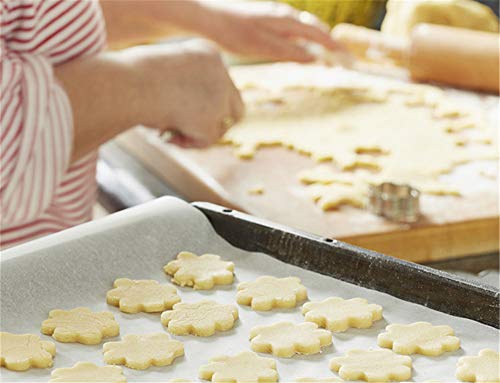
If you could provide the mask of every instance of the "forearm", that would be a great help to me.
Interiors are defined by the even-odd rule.
[[[214,22],[213,18],[209,15],[211,8],[198,1],[190,0],[100,0],[101,5],[106,22],[108,37],[108,43],[111,48],[116,48],[154,41],[173,33],[178,29],[204,35],[210,28],[210,24]]]
[[[94,57],[77,60],[55,67],[55,75],[67,93],[72,107],[74,131],[72,162],[92,151],[111,138],[129,128],[142,122],[144,118],[139,114],[143,108],[140,104],[141,80],[133,67],[125,61],[122,53],[108,52]]]

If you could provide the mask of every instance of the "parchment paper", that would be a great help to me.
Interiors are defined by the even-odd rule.
[[[177,199],[166,197],[4,252],[1,263],[1,330],[17,333],[39,333],[41,323],[52,308],[69,309],[80,306],[87,306],[94,310],[108,310],[114,314],[121,327],[121,334],[159,332],[164,331],[157,314],[125,314],[105,303],[105,296],[115,278],[154,279],[163,282],[169,281],[161,268],[181,251],[186,250],[199,254],[211,252],[235,263],[236,280],[234,285],[204,292],[179,287],[179,294],[184,302],[193,302],[206,298],[235,305],[236,286],[239,282],[252,280],[261,275],[271,274],[278,277],[299,276],[307,288],[310,300],[321,300],[330,296],[361,297],[384,306],[384,320],[378,321],[373,328],[366,330],[350,330],[333,336],[333,344],[318,355],[276,359],[281,382],[289,382],[301,377],[314,377],[319,378],[337,376],[328,369],[328,361],[334,356],[339,356],[354,348],[377,348],[376,337],[388,323],[408,323],[420,321],[452,325],[463,345],[459,351],[438,357],[413,356],[414,370],[413,381],[418,382],[433,379],[443,382],[453,382],[457,362],[460,356],[477,354],[482,347],[498,350],[499,334],[497,330],[470,320],[454,317],[377,292],[343,282],[281,262],[265,254],[244,252],[230,245],[217,235],[204,215],[195,208]],[[171,366],[138,371],[123,368],[129,382],[168,381],[173,378],[197,379],[198,367],[214,356],[224,354],[230,355],[249,349],[248,333],[252,326],[286,320],[303,322],[300,308],[259,313],[238,305],[240,318],[234,329],[208,338],[189,336],[175,338],[184,342],[185,356],[177,359]],[[53,368],[68,367],[79,361],[90,361],[103,366],[102,345],[92,346],[56,343],[57,353]],[[1,381],[49,381],[50,369],[34,369],[19,374],[1,368]],[[42,335],[42,339],[52,339]]]

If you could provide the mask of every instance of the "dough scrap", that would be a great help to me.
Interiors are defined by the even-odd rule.
[[[386,3],[387,11],[380,30],[385,33],[401,36],[410,36],[411,32],[416,24],[423,23],[430,23],[491,32],[498,32],[499,28],[498,19],[489,7],[476,1],[468,0],[414,0],[410,1],[390,0]]]
[[[398,354],[420,354],[430,356],[437,356],[449,351],[457,351],[460,347],[460,340],[455,336],[452,328],[446,325],[434,326],[427,322],[416,322],[408,325],[396,324],[391,324],[386,327],[386,332],[379,334],[377,343],[380,347],[391,348]]]
[[[84,382],[87,383],[126,383],[126,379],[124,375],[121,367],[115,366],[105,366],[101,367],[89,362],[79,362],[70,368],[59,368],[54,370],[51,375],[51,379],[48,383],[67,383],[71,382],[80,383]]]
[[[299,378],[294,381],[297,383],[329,383],[344,382],[340,379],[335,377],[325,378],[309,378],[305,377],[307,378]]]
[[[49,341],[42,341],[39,336],[31,334],[14,334],[6,332],[0,332],[0,366],[4,367],[10,370],[17,371],[24,371],[32,368],[47,368],[53,366],[53,358],[56,353],[56,347],[54,343]]]
[[[252,195],[260,195],[264,194],[265,190],[265,188],[261,185],[256,185],[248,189],[248,193]]]
[[[231,329],[238,318],[238,309],[234,305],[222,304],[213,301],[206,300],[195,303],[179,303],[173,306],[173,310],[165,311],[161,316],[161,323],[166,326],[169,332],[176,335],[182,335],[211,336],[217,331],[226,331]]]
[[[259,311],[268,311],[274,308],[291,308],[296,307],[297,302],[307,299],[307,290],[301,283],[300,279],[296,277],[277,278],[270,276],[262,276],[251,282],[244,282],[239,284],[237,288],[238,291],[236,299],[238,304],[249,306],[254,310]]]
[[[496,383],[500,382],[500,354],[492,349],[484,349],[480,351],[478,356],[466,356],[459,359],[457,366],[456,377],[462,381],[466,382],[487,383]]]
[[[321,348],[332,344],[332,334],[326,330],[318,329],[317,325],[313,323],[305,323],[295,324],[291,322],[280,322],[273,324],[253,327],[250,333],[251,347],[253,351],[263,353],[270,353],[276,356],[289,358],[296,354],[315,354],[321,352]]]
[[[362,185],[357,185],[356,187],[339,184],[331,185],[314,184],[307,188],[307,193],[314,202],[324,211],[333,210],[343,205],[349,205],[358,208],[363,208],[367,206],[368,188]]]
[[[364,380],[370,382],[378,382],[401,381],[411,378],[412,372],[412,361],[410,357],[406,356],[398,355],[389,350],[351,350],[343,357],[337,357],[330,360],[330,369],[339,373],[340,377],[346,380]]]
[[[303,191],[324,210],[333,209],[346,204],[359,208],[366,206],[368,186],[374,183],[390,182],[400,184],[408,183],[425,193],[439,195],[460,195],[459,190],[440,180],[440,176],[453,170],[457,165],[476,160],[494,160],[498,158],[496,126],[488,121],[483,109],[454,101],[438,88],[432,86],[396,83],[340,68],[327,68],[320,65],[300,66],[292,64],[274,64],[255,69],[237,68],[233,70],[233,76],[239,85],[253,81],[253,89],[242,92],[248,109],[245,119],[225,133],[222,143],[233,146],[238,157],[251,158],[260,147],[281,146],[310,157],[319,162],[327,162],[335,177],[317,175],[315,182],[302,172],[299,176],[308,186]],[[263,107],[262,99],[275,100],[278,96],[282,102]],[[475,135],[483,136],[482,140],[471,139]]]
[[[331,297],[321,301],[305,303],[301,311],[305,316],[305,321],[312,322],[333,332],[342,332],[351,327],[358,328],[368,328],[372,326],[374,321],[382,319],[382,306],[375,304],[369,304],[367,300],[360,298],[354,298],[346,300],[339,297]]]
[[[91,345],[92,344],[99,344],[103,338],[118,336],[120,330],[118,322],[116,322],[112,313],[108,312],[92,312],[89,308],[80,307],[70,310],[52,310],[49,314],[49,318],[42,323],[41,332],[46,335],[50,335],[59,342],[69,343],[74,342]]]
[[[233,356],[221,356],[210,359],[209,364],[201,366],[199,370],[199,377],[214,382],[234,382],[238,383],[259,382],[278,382],[278,373],[276,369],[276,362],[270,358],[259,357],[255,352],[245,351]]]
[[[212,254],[206,254],[199,256],[189,252],[182,252],[177,255],[177,259],[170,262],[164,267],[164,272],[174,277],[171,281],[181,286],[187,286],[202,290],[210,289],[217,285],[228,285],[233,283],[234,262],[221,261],[220,256]]]
[[[150,312],[161,312],[170,308],[176,303],[181,301],[180,297],[177,295],[177,291],[173,286],[165,284],[161,284],[157,281],[153,280],[132,280],[124,278],[114,280],[114,289],[107,292],[107,303],[119,307],[121,311],[127,313]]]
[[[144,335],[135,335],[131,334],[123,336],[122,341],[112,342],[108,342],[103,345],[104,361],[108,364],[117,364],[124,365],[132,369],[143,370],[153,366],[166,366],[172,364],[175,358],[184,355],[184,348],[182,342],[172,339],[168,334],[162,333]]]

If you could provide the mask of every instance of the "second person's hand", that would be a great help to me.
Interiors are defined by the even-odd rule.
[[[331,51],[344,50],[342,46],[331,37],[328,26],[323,23],[315,16],[307,12],[301,12],[285,4],[274,2],[255,2],[237,2],[233,4],[217,5],[217,3],[205,5],[205,17],[212,21],[208,24],[202,24],[202,33],[229,51],[245,56],[280,61],[310,62],[316,59],[309,51],[303,43],[313,43],[318,44]]]

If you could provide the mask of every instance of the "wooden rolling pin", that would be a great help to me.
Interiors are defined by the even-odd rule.
[[[409,39],[386,35],[378,31],[349,24],[339,24],[332,31],[333,37],[342,42],[356,55],[365,56],[368,51],[372,49],[377,51],[396,62],[407,67],[413,80],[438,82],[454,86],[491,92],[499,93],[499,34],[428,24],[420,24],[415,27]]]

